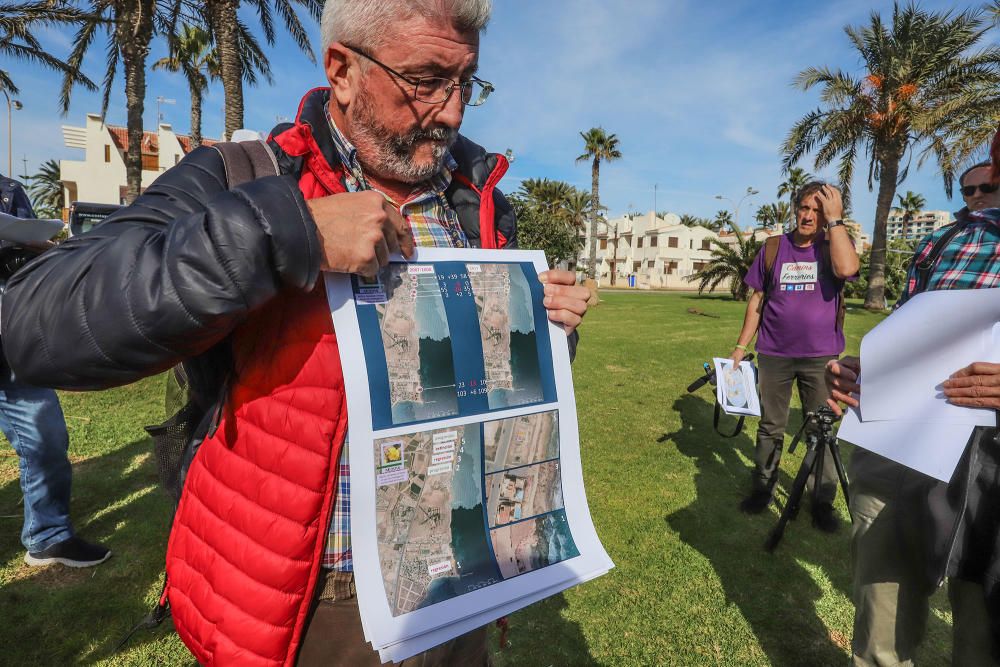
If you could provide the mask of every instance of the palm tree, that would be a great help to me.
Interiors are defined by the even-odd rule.
[[[588,267],[588,277],[594,279],[596,275],[596,260],[598,216],[601,209],[599,194],[599,187],[600,165],[602,161],[611,162],[620,159],[622,155],[619,149],[619,140],[615,134],[607,134],[603,128],[595,127],[586,132],[580,132],[585,144],[585,152],[576,158],[576,163],[590,161],[592,165],[591,215],[590,241]]]
[[[744,279],[761,247],[763,242],[755,239],[752,235],[744,239],[741,234],[737,234],[735,243],[725,243],[717,239],[712,239],[713,248],[710,261],[704,268],[686,279],[691,282],[698,281],[699,294],[708,289],[713,290],[720,284],[727,281],[733,298],[739,301],[746,301],[750,288],[745,284]]]
[[[804,91],[820,85],[823,107],[807,114],[792,127],[783,147],[785,169],[789,169],[808,153],[814,153],[817,170],[839,159],[838,178],[847,201],[859,151],[864,151],[868,164],[868,189],[879,183],[866,307],[875,310],[883,306],[886,247],[886,224],[897,186],[906,177],[907,169],[899,166],[908,152],[921,150],[918,165],[933,156],[943,177],[946,190],[950,197],[955,170],[985,144],[1000,117],[1000,47],[993,43],[974,52],[991,26],[981,9],[962,12],[929,13],[912,4],[894,6],[891,26],[886,26],[878,13],[872,13],[868,26],[846,27],[846,33],[862,58],[867,74],[860,78],[824,67],[802,70],[795,82]]]
[[[200,27],[184,24],[180,33],[171,45],[171,54],[156,61],[152,67],[154,71],[163,69],[173,72],[182,72],[188,84],[191,100],[190,134],[192,147],[201,145],[201,122],[202,100],[210,78],[214,78],[214,72],[217,66],[217,55],[211,46],[209,33]]]
[[[813,176],[800,167],[793,167],[788,170],[788,174],[786,180],[779,185],[777,192],[777,196],[780,200],[785,194],[789,194],[789,201],[794,201],[800,188],[809,182],[813,180]]]
[[[242,0],[208,0],[203,4],[195,4],[204,19],[218,49],[220,74],[226,101],[224,135],[228,138],[235,131],[244,127],[243,83],[247,72],[245,59],[246,43],[252,36],[248,28],[237,16]],[[299,49],[315,64],[316,59],[309,42],[309,37],[296,12],[293,2],[305,8],[310,16],[318,22],[322,16],[323,0],[248,0],[248,4],[256,10],[259,24],[268,45],[273,46],[275,42],[274,10],[280,15],[288,32]],[[175,3],[174,22],[181,11],[186,0],[171,0]],[[268,69],[265,59],[257,61],[257,69],[264,71]]]
[[[33,201],[33,207],[38,216],[46,218],[59,218],[65,205],[63,185],[60,176],[60,166],[57,160],[51,159],[42,163],[38,172],[28,178],[29,183],[27,189]]]
[[[719,210],[716,214],[712,225],[712,229],[717,232],[721,232],[727,226],[732,229],[735,234],[739,237],[741,235],[741,231],[735,224],[732,213],[727,210]]]
[[[60,105],[64,114],[69,110],[71,93],[84,59],[100,29],[106,33],[106,61],[101,109],[102,117],[106,114],[114,81],[120,60],[124,73],[126,101],[128,146],[125,157],[127,185],[127,201],[132,202],[138,195],[141,188],[144,102],[146,93],[146,63],[157,26],[163,24],[164,18],[155,0],[88,0],[90,15],[94,18],[81,26],[74,38],[74,47],[67,61],[68,70],[64,76],[60,93]]]
[[[784,201],[778,201],[780,202],[767,204],[760,207],[755,214],[755,219],[765,228],[772,228],[783,231],[793,218],[791,203]]]
[[[3,6],[0,10],[0,54],[12,60],[23,60],[33,62],[72,77],[73,81],[94,92],[98,88],[89,78],[77,71],[73,72],[66,62],[45,51],[32,32],[33,28],[51,25],[79,24],[87,21],[90,17],[78,9],[62,4],[43,1]],[[20,92],[8,71],[0,67],[0,89],[15,94]]]
[[[574,189],[565,200],[563,210],[568,224],[574,229],[581,232],[585,230],[586,226],[586,222],[590,215],[593,202],[590,193],[584,190]]]
[[[711,229],[713,228],[713,222],[709,219],[689,214],[680,214],[680,223],[687,227],[702,226]]]
[[[917,193],[911,191],[907,191],[906,195],[896,195],[899,202],[899,208],[902,212],[904,225],[910,221],[914,215],[922,210],[926,204],[924,197]]]

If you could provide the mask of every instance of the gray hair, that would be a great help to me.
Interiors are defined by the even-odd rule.
[[[390,27],[394,24],[419,16],[426,19],[450,24],[463,33],[482,32],[490,20],[492,0],[325,0],[321,24],[323,55],[335,41],[364,49],[375,50],[391,37]]]

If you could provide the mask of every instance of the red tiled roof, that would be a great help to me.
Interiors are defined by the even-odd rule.
[[[128,147],[128,131],[126,127],[114,126],[108,125],[107,128],[111,134],[116,146],[123,151],[127,151]],[[150,155],[158,155],[158,137],[157,133],[149,131],[144,131],[142,145],[142,153]],[[191,139],[189,135],[176,134],[177,137],[185,154],[189,153],[192,149],[191,144]],[[202,145],[210,146],[218,142],[215,140],[203,138]]]

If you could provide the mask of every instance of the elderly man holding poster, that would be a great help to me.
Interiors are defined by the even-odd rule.
[[[322,18],[323,60],[328,85],[304,95],[294,122],[277,126],[268,141],[280,172],[229,189],[222,154],[211,148],[199,148],[166,172],[135,201],[99,227],[52,250],[17,276],[3,300],[3,338],[11,365],[23,380],[42,386],[100,388],[127,383],[184,362],[204,415],[203,439],[187,475],[168,545],[166,599],[181,638],[202,664],[277,665],[372,665],[380,661],[365,641],[353,596],[349,471],[344,446],[347,425],[342,368],[320,271],[375,275],[395,252],[410,257],[415,246],[506,248],[517,245],[514,212],[496,187],[508,164],[458,133],[467,107],[482,105],[495,87],[478,75],[479,38],[491,15],[490,0],[327,0]],[[587,308],[588,291],[567,271],[541,273],[548,316],[572,336]],[[478,630],[414,659],[419,664],[484,665],[487,660],[485,631]]]

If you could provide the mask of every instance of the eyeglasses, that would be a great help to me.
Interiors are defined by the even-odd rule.
[[[461,93],[460,97],[464,106],[481,106],[495,89],[491,83],[474,77],[466,81],[457,81],[443,77],[422,77],[414,79],[400,73],[361,50],[355,47],[344,44],[345,48],[369,60],[397,78],[414,87],[413,98],[417,101],[429,104],[439,104],[447,101],[456,87],[460,87]]]
[[[991,194],[995,192],[1000,188],[1000,184],[981,183],[977,185],[970,185],[959,188],[963,196],[969,197],[975,194],[977,188],[984,194]]]

